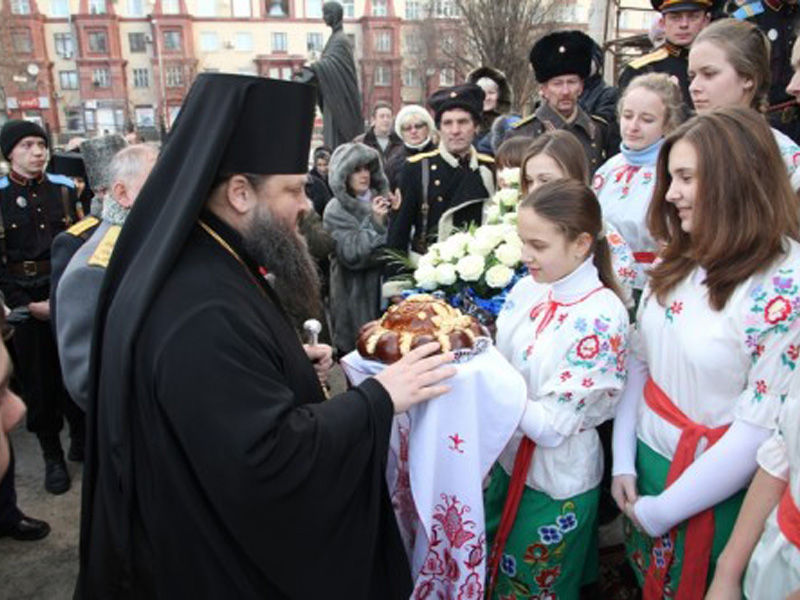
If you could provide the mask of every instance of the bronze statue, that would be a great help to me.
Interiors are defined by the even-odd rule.
[[[323,20],[333,31],[318,61],[305,67],[295,76],[296,80],[308,83],[315,83],[318,87],[318,102],[323,115],[323,133],[325,145],[331,148],[350,141],[364,129],[356,69],[351,42],[343,31],[343,7],[337,2],[326,2],[323,6]]]

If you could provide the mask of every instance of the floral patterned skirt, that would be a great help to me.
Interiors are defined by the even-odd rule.
[[[569,600],[578,598],[580,587],[596,578],[598,569],[597,518],[599,487],[565,500],[556,500],[541,492],[526,487],[521,499],[517,516],[503,553],[492,598],[499,600]],[[495,465],[489,486],[485,493],[485,507],[488,548],[491,548],[498,527],[510,480],[509,476],[499,465]]]
[[[669,534],[656,538],[652,538],[634,528],[630,521],[626,519],[624,525],[627,555],[638,581],[642,586],[651,561],[655,559],[657,567],[664,565],[672,557],[672,562],[666,580],[663,598],[673,598],[677,590],[683,563],[683,550],[687,525],[686,521],[679,526],[673,542]],[[637,444],[637,455],[636,462],[638,491],[640,495],[656,495],[663,492],[670,462],[639,440]],[[706,588],[710,585],[718,558],[728,540],[743,500],[746,490],[743,490],[714,507],[715,530],[707,579]]]

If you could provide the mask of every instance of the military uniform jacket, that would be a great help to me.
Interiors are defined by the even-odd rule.
[[[436,150],[408,157],[400,176],[401,204],[389,227],[387,246],[407,254],[413,227],[414,233],[414,249],[425,251],[423,240],[435,239],[440,219],[445,212],[473,200],[490,198],[494,192],[493,159],[470,148],[470,155],[461,161],[448,152],[442,143]],[[482,219],[482,203],[476,202],[455,213],[452,224],[456,227],[462,227],[472,223],[480,224]],[[426,168],[428,182],[423,196],[423,181]]]
[[[57,287],[72,257],[92,235],[102,221],[96,216],[88,216],[61,233],[55,236],[51,248],[50,302],[51,318],[55,329]]]
[[[534,114],[514,124],[506,135],[505,139],[521,135],[534,138],[548,131],[557,130],[565,130],[575,135],[584,148],[587,157],[590,173],[592,173],[606,161],[607,156],[615,154],[616,150],[611,147],[613,143],[608,122],[600,116],[587,114],[582,108],[578,107],[575,119],[570,122],[565,121],[563,117],[546,103],[542,103]]]
[[[80,247],[69,262],[51,300],[51,313],[55,318],[58,347],[64,382],[72,400],[85,412],[89,394],[89,369],[91,342],[95,317],[100,290],[108,263],[122,226],[102,221],[85,243]]]
[[[693,105],[689,91],[688,62],[689,49],[676,46],[667,41],[663,46],[652,52],[631,61],[625,68],[619,78],[618,85],[621,95],[631,80],[637,76],[650,72],[665,73],[678,79],[680,87],[686,106],[691,109]]]
[[[12,308],[47,299],[49,292],[51,245],[55,236],[75,222],[74,206],[76,201],[76,193],[73,182],[64,176],[45,173],[37,179],[27,179],[12,172],[0,179],[0,214],[3,237],[0,241],[0,288],[4,294],[8,306]],[[22,268],[26,269],[25,275],[10,272]]]
[[[800,141],[800,110],[791,95],[786,92],[786,87],[793,75],[793,69],[791,65],[791,51],[796,38],[796,29],[800,23],[800,9],[797,5],[778,1],[758,0],[744,3],[730,14],[734,17],[752,22],[764,32],[770,43],[771,83],[769,94],[769,107],[776,107],[789,103],[768,113],[771,125],[789,136],[796,142]]]

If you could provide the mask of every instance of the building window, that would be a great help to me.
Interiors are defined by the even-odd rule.
[[[383,17],[388,15],[387,0],[373,0],[372,5],[372,15],[376,17]]]
[[[322,18],[322,8],[323,0],[306,0],[305,4],[306,8],[306,18]]]
[[[165,72],[166,78],[166,87],[170,88],[181,87],[184,85],[183,69],[182,65],[172,66],[167,67]]]
[[[162,10],[164,14],[179,14],[180,10],[180,5],[179,0],[162,0]]]
[[[106,4],[105,0],[89,0],[89,14],[106,14]]]
[[[421,47],[420,38],[417,33],[406,33],[404,37],[404,44],[406,53],[415,53],[419,52]]]
[[[31,34],[29,29],[24,28],[22,29],[16,29],[11,32],[12,40],[12,46],[16,54],[31,54],[33,50]]]
[[[141,53],[146,51],[146,37],[145,33],[141,32],[132,32],[128,34],[129,40],[129,47],[131,53]]]
[[[321,52],[323,49],[323,34],[317,32],[307,33],[307,50],[310,52]]]
[[[456,47],[454,34],[450,33],[447,33],[442,36],[442,40],[441,44],[442,50],[446,53],[452,54],[455,50]]]
[[[292,76],[292,71],[291,67],[287,67],[285,66],[281,68],[281,79],[288,81],[291,80]]]
[[[391,86],[391,71],[390,67],[386,66],[376,66],[374,74],[374,82],[375,86],[382,87]]]
[[[54,33],[54,45],[57,56],[66,59],[72,58],[74,53],[73,38],[71,33]]]
[[[66,108],[65,111],[67,130],[71,132],[78,132],[83,131],[83,121],[80,108]]]
[[[285,17],[289,16],[289,11],[288,0],[265,0],[266,4],[267,14],[270,17]]]
[[[435,17],[442,18],[454,18],[458,16],[458,12],[454,0],[434,0],[433,5],[434,10],[433,12]]]
[[[419,73],[417,69],[412,68],[408,68],[403,70],[403,85],[407,87],[419,87],[420,83]]]
[[[93,71],[92,81],[94,86],[100,88],[106,88],[110,87],[111,82],[110,73],[108,68],[95,68]]]
[[[392,37],[390,31],[376,31],[374,39],[375,51],[380,52],[386,53],[392,51]]]
[[[274,32],[271,34],[272,50],[273,53],[286,53],[288,46],[288,35],[284,32]]]
[[[108,45],[107,34],[105,30],[88,31],[88,38],[89,52],[96,54],[108,54]]]
[[[421,13],[420,0],[407,0],[405,8],[405,18],[408,20],[416,20],[420,19]]]
[[[141,88],[146,88],[150,87],[150,77],[148,68],[133,68],[133,75],[134,87]]]
[[[182,38],[180,30],[168,30],[163,32],[164,40],[164,47],[165,51],[180,51],[182,47]]]
[[[51,0],[51,12],[50,16],[55,17],[64,17],[69,16],[69,4],[68,0]]]
[[[455,85],[455,72],[453,68],[445,68],[440,71],[439,78],[439,83],[440,87],[449,87]]]
[[[10,4],[11,8],[11,13],[18,15],[26,15],[31,14],[31,9],[29,0],[11,0]]]
[[[354,6],[354,0],[340,0],[340,4],[342,5],[343,9],[343,16],[346,18],[354,18],[355,13]]]
[[[233,0],[233,17],[250,17],[252,13],[251,12],[251,5],[250,0]]]
[[[128,16],[133,17],[141,17],[145,15],[144,0],[127,0],[127,6]]]
[[[219,38],[217,32],[209,31],[205,31],[200,33],[200,42],[201,50],[205,52],[213,52],[219,50]]]
[[[84,113],[85,125],[87,131],[92,131],[96,129],[95,111],[87,109]]]
[[[196,4],[196,8],[197,16],[206,17],[211,17],[216,16],[216,0],[199,0]]]
[[[235,49],[238,51],[253,51],[253,35],[249,32],[239,32],[235,34]]]
[[[78,90],[78,76],[77,71],[73,70],[67,71],[60,71],[59,76],[60,86],[62,90]]]

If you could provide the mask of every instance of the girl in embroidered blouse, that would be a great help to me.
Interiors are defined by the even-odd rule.
[[[746,495],[730,538],[720,557],[707,600],[739,599],[742,595],[742,576],[745,597],[752,599],[761,598],[786,598],[800,600],[800,514],[797,508],[800,504],[800,432],[797,426],[800,421],[800,378],[794,376],[789,394],[780,410],[778,431],[760,447],[757,454],[758,468]],[[800,101],[800,40],[793,47],[791,63],[794,69],[794,74],[786,90]],[[794,363],[800,356],[800,347],[796,346],[787,351],[787,359]]]
[[[611,158],[598,169],[593,178],[592,186],[603,209],[604,216],[617,229],[632,248],[636,262],[636,277],[633,285],[640,295],[646,281],[645,269],[652,264],[656,256],[656,245],[650,236],[645,221],[655,184],[655,172],[656,160],[665,135],[681,124],[683,112],[683,99],[679,88],[665,73],[651,73],[634,78],[626,89],[619,103],[619,118],[622,141],[620,153]]]
[[[628,382],[614,422],[612,494],[631,521],[626,528],[628,554],[648,600],[666,597],[701,599],[714,572],[716,561],[734,523],[745,489],[756,468],[756,450],[772,433],[795,366],[800,336],[800,253],[797,202],[766,119],[748,108],[726,108],[696,116],[667,137],[658,159],[656,187],[647,218],[651,234],[663,247],[640,304],[629,357]]]
[[[545,183],[563,178],[571,178],[584,183],[589,183],[589,170],[584,151],[579,151],[582,147],[576,137],[568,131],[554,130],[540,135],[531,142],[522,161],[521,183],[523,197]],[[611,253],[612,264],[616,278],[621,287],[626,306],[633,307],[633,288],[636,274],[634,254],[624,238],[610,222],[604,220],[604,228]]]
[[[721,19],[706,27],[697,37],[691,47],[688,60],[688,73],[691,80],[690,92],[696,111],[700,114],[717,108],[738,106],[751,108],[762,113],[767,109],[770,84],[770,43],[764,33],[753,23],[736,19]],[[800,169],[797,164],[800,159],[800,147],[786,135],[775,129],[771,129],[795,191],[800,190]]]
[[[541,597],[578,598],[580,586],[592,580],[597,567],[597,509],[602,468],[602,453],[596,427],[611,417],[624,383],[628,317],[611,264],[611,254],[604,234],[600,205],[586,184],[564,178],[538,187],[521,202],[518,213],[518,231],[523,242],[523,262],[530,273],[513,287],[497,320],[497,348],[527,380],[529,398],[520,427],[495,466],[485,500],[490,556],[489,568],[493,599],[515,594]]]

